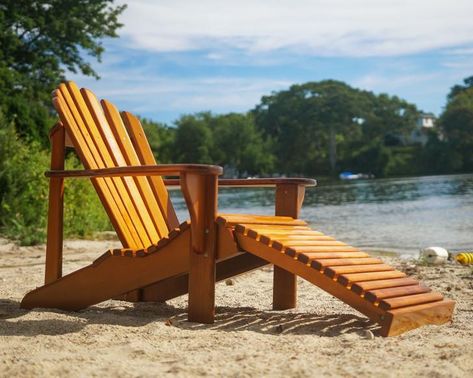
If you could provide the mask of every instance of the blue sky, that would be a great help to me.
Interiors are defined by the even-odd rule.
[[[416,104],[422,110],[440,113],[445,103],[445,97],[450,87],[473,73],[473,1],[469,0],[263,0],[218,1],[212,0],[175,0],[171,1],[129,0],[127,9],[120,19],[125,26],[119,30],[120,38],[104,40],[106,50],[101,63],[93,63],[94,67],[101,77],[99,81],[80,75],[68,76],[82,86],[94,90],[99,97],[111,100],[121,109],[169,124],[182,114],[208,110],[218,113],[247,111],[255,106],[262,96],[297,83],[327,79],[341,80],[359,88],[396,95]]]

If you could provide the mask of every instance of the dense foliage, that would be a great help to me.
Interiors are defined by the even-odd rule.
[[[46,147],[48,142],[48,131],[53,122],[50,112],[50,93],[65,77],[65,72],[81,72],[86,75],[99,77],[90,64],[84,57],[88,55],[100,60],[103,49],[101,41],[102,37],[115,37],[117,28],[121,26],[117,18],[125,6],[112,7],[113,0],[3,0],[0,5],[0,109],[8,121],[13,121],[19,135],[37,140]]]
[[[56,119],[51,106],[50,93],[65,77],[65,72],[76,72],[99,77],[85,57],[89,56],[100,60],[103,50],[102,37],[116,37],[116,30],[121,26],[117,19],[125,6],[113,6],[113,0],[3,0],[0,4],[0,112],[1,116],[0,123],[0,222],[1,232],[9,237],[20,240],[24,243],[33,243],[44,240],[47,204],[47,181],[43,175],[49,164],[48,132]],[[111,227],[88,181],[78,181],[66,184],[65,235],[89,236],[91,232]],[[70,167],[79,165],[76,158],[69,156],[66,164]]]

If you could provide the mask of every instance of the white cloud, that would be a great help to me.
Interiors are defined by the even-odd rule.
[[[98,97],[108,99],[115,103],[120,110],[127,110],[140,115],[149,116],[161,120],[167,118],[162,114],[170,112],[174,114],[187,113],[209,110],[217,113],[246,111],[254,107],[259,101],[263,93],[267,94],[274,90],[278,90],[289,87],[293,82],[284,80],[260,78],[224,77],[198,77],[194,78],[160,77],[140,73],[138,69],[134,70],[128,70],[125,76],[121,70],[108,69],[102,76],[102,80],[98,81],[82,75],[71,75],[70,79],[76,81],[82,87],[87,87],[96,93]]]
[[[201,50],[217,51],[221,48],[236,48],[248,53],[266,52],[281,49],[287,49],[308,54],[328,56],[393,56],[427,51],[433,49],[453,47],[473,43],[473,23],[471,19],[473,4],[472,0],[358,0],[241,0],[237,1],[219,0],[135,0],[130,2],[122,18],[125,25],[120,34],[129,41],[131,47],[159,52]]]

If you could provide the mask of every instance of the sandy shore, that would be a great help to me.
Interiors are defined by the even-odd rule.
[[[217,317],[214,325],[199,325],[186,322],[186,297],[177,298],[165,304],[145,303],[134,304],[111,300],[77,313],[44,310],[24,311],[19,308],[19,302],[25,293],[43,282],[44,246],[20,247],[0,238],[0,377],[25,376],[234,376],[238,377],[257,376],[374,376],[378,377],[405,376],[449,376],[462,377],[473,376],[473,276],[471,269],[454,264],[440,267],[420,267],[408,269],[428,285],[457,301],[454,322],[448,325],[424,327],[393,338],[371,337],[370,329],[375,333],[376,326],[343,303],[301,279],[299,286],[299,304],[296,310],[277,312],[271,311],[271,268],[265,268],[236,278],[231,286],[221,282],[217,287]],[[67,241],[65,252],[65,273],[86,265],[107,249],[117,244],[105,241]],[[388,262],[404,269],[407,264],[398,259],[388,258]]]

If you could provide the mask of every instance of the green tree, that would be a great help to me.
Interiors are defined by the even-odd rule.
[[[454,85],[451,89],[447,97],[447,101],[449,101],[453,100],[456,96],[472,87],[473,89],[473,76],[469,76],[471,77],[468,77],[463,80],[464,84],[465,85]]]
[[[193,163],[212,164],[213,160],[211,155],[213,146],[212,133],[209,126],[212,116],[210,112],[204,112],[194,115],[186,115],[182,116],[175,122],[176,126],[175,140],[173,152],[173,161],[181,163]]]
[[[451,154],[462,163],[458,165],[462,171],[473,171],[473,87],[458,92],[454,97],[449,96],[449,100],[445,109],[440,119],[440,123],[444,135],[450,148]]]
[[[51,125],[50,110],[50,94],[60,81],[64,80],[66,71],[78,72],[98,78],[89,61],[85,60],[85,53],[99,61],[104,50],[101,40],[105,37],[116,37],[116,31],[121,25],[118,21],[118,17],[126,6],[113,6],[113,0],[4,0],[0,6],[0,107],[9,121],[14,121],[18,134],[47,143],[48,129]]]
[[[232,167],[237,169],[239,175],[244,173],[252,175],[269,173],[273,170],[274,157],[270,151],[270,141],[264,141],[261,135],[256,129],[253,118],[251,114],[243,114],[231,113],[226,115],[214,116],[211,120],[211,128],[213,136],[213,144],[212,155],[215,163]]]
[[[160,163],[172,163],[176,129],[160,123],[154,122],[142,117],[141,122],[149,143],[157,162]]]

